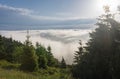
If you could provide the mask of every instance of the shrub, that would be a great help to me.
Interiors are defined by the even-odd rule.
[[[6,69],[18,69],[19,68],[19,64],[14,64],[9,62],[5,60],[0,60],[0,67]]]

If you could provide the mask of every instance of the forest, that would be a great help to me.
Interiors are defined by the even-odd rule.
[[[97,18],[97,22],[96,24],[97,28],[89,34],[90,38],[86,45],[83,45],[82,40],[79,41],[79,45],[78,50],[75,51],[74,60],[73,64],[71,65],[66,64],[66,63],[63,57],[61,61],[58,61],[53,55],[51,51],[52,49],[49,45],[46,49],[44,46],[37,42],[35,46],[33,46],[31,41],[29,39],[29,34],[27,34],[27,38],[24,44],[18,41],[16,41],[11,38],[7,38],[0,35],[0,79],[54,79],[52,78],[59,79],[120,79],[120,22],[115,19],[120,13],[120,7],[118,7],[118,12],[114,13],[110,12],[109,6],[104,6],[104,8],[105,14],[102,15]]]
[[[21,72],[19,73],[18,71],[23,71],[24,73],[28,73],[28,72],[32,74],[34,76],[33,74],[38,75],[43,75],[43,77],[39,79],[45,78],[44,77],[48,78],[49,76],[49,75],[53,75],[53,77],[51,79],[55,76],[54,75],[58,74],[58,77],[62,77],[64,78],[68,77],[64,73],[62,76],[62,72],[63,72],[67,73],[68,71],[66,63],[63,57],[61,61],[57,61],[59,60],[55,58],[54,57],[51,51],[52,50],[50,46],[49,46],[46,48],[42,45],[37,42],[36,41],[36,46],[33,46],[31,42],[29,40],[29,35],[26,36],[27,38],[24,44],[21,43],[21,42],[13,40],[12,38],[6,38],[0,35],[0,50],[1,48],[0,53],[0,70],[4,72],[0,72],[0,78],[7,78],[7,77],[11,79],[16,79],[16,78],[18,79],[17,74],[23,73]],[[10,74],[5,74],[3,73],[8,73],[12,70],[15,70],[13,74],[16,73],[17,73],[15,77],[7,76]],[[24,78],[22,79],[26,79],[26,77],[23,77],[23,75],[20,76]],[[38,77],[34,77],[30,79],[36,78]],[[29,75],[28,74],[28,79],[29,79]],[[6,71],[6,72],[3,71],[7,70]],[[4,69],[6,70],[1,70]],[[47,76],[48,74],[48,77],[45,76]]]

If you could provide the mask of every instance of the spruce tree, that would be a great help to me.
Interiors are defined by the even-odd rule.
[[[5,58],[6,55],[5,50],[3,42],[3,39],[1,35],[0,36],[0,60],[2,59],[6,59]]]
[[[77,64],[79,63],[81,58],[84,53],[82,43],[81,39],[79,42],[80,47],[79,45],[78,50],[79,51],[75,51],[74,63]]]
[[[54,66],[55,62],[55,60],[51,51],[51,47],[49,45],[47,48],[47,54],[48,64],[47,62],[48,66]]]
[[[63,57],[62,56],[61,64],[61,68],[66,68],[66,66],[67,68],[66,63]]]
[[[25,71],[29,71],[32,72],[38,69],[37,55],[36,55],[34,47],[33,47],[31,42],[29,40],[29,36],[27,33],[27,39],[25,43],[25,46],[23,48],[23,55],[22,55],[21,68],[20,66],[21,70]]]
[[[47,64],[48,61],[47,56],[47,52],[46,48],[38,43],[36,43],[36,53],[38,57],[38,64],[39,68],[41,68],[46,69],[48,65]]]
[[[120,39],[120,23],[114,20],[114,18],[112,14],[110,13],[109,6],[105,6],[104,8],[105,12],[106,13],[98,18],[98,22],[96,24],[98,27],[91,33],[90,34],[90,39],[86,45],[88,45],[85,48],[86,51],[85,52],[80,58],[79,63],[73,66],[72,70],[72,74],[75,79],[118,79],[120,78],[119,74],[120,70],[120,63],[119,65],[120,59],[120,41],[119,43]]]
[[[120,75],[120,63],[119,65],[120,59],[120,23],[113,19],[109,19],[110,24],[111,26],[111,30],[110,28],[111,32],[112,42],[112,46],[110,56],[111,56],[110,59],[111,59],[110,66],[110,72],[113,78],[119,79],[120,78],[119,73]],[[114,16],[115,18],[115,15]]]

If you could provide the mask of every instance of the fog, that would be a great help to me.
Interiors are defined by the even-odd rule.
[[[72,64],[74,56],[74,54],[77,49],[79,45],[78,43],[80,39],[81,41],[82,39],[84,45],[85,43],[89,38],[89,34],[88,33],[92,31],[90,30],[82,30],[78,29],[74,30],[75,29],[59,30],[54,30],[50,29],[52,30],[31,30],[29,31],[30,33],[29,32],[30,36],[30,42],[31,40],[34,46],[36,42],[38,42],[45,46],[46,47],[50,45],[52,48],[52,52],[55,57],[56,58],[60,60],[61,60],[62,56],[63,56],[68,64]],[[26,39],[26,30],[22,30],[20,31],[0,31],[0,34],[4,36],[10,38],[8,37],[12,37],[15,40],[21,41],[23,44]]]

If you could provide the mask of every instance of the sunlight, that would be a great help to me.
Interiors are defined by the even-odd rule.
[[[104,8],[102,7],[107,5],[110,6],[110,10],[113,11],[115,11],[116,10],[118,5],[120,1],[116,0],[99,0],[98,2],[98,6],[102,8]]]
[[[100,0],[101,4],[100,2],[101,6],[110,5],[111,1],[109,0],[110,1],[106,0]]]
[[[101,0],[103,7],[105,5],[114,6],[114,7],[118,5],[118,0]]]

